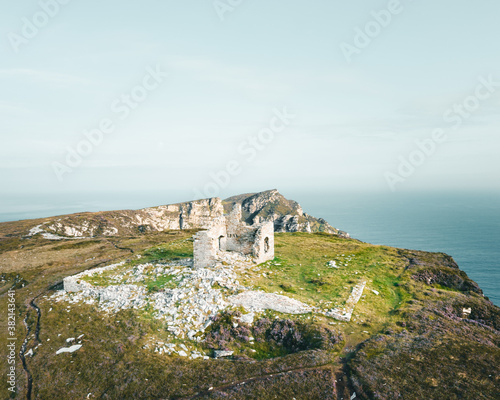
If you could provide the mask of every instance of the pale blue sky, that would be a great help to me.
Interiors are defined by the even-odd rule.
[[[397,190],[465,189],[499,190],[500,87],[496,88],[456,130],[442,118],[445,111],[473,94],[481,76],[500,83],[500,2],[491,0],[400,1],[400,12],[348,63],[340,47],[342,42],[353,44],[356,26],[362,29],[375,20],[371,12],[387,9],[389,1],[349,2],[345,1],[245,0],[220,20],[212,1],[117,1],[73,0],[64,5],[33,38],[13,49],[11,32],[21,36],[25,18],[32,21],[40,10],[39,1],[0,1],[0,135],[0,184],[3,194],[120,191],[131,189],[176,193],[175,198],[192,199],[231,159],[239,163],[241,172],[216,194],[222,196],[277,187],[282,190],[374,190],[390,192],[386,172],[396,173],[400,162],[418,148],[414,141],[429,138],[437,127],[445,130],[448,137],[412,174],[396,185]],[[63,162],[69,145],[74,147],[84,138],[82,130],[94,128],[103,117],[116,121],[116,129],[60,182],[53,170],[53,162]],[[111,109],[112,102],[141,82],[148,68],[159,65],[169,76],[122,122]],[[250,137],[269,125],[274,110],[285,107],[297,117],[250,161],[236,150]]]

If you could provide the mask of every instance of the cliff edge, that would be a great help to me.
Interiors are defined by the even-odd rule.
[[[275,189],[257,193],[237,195],[224,200],[217,197],[167,205],[145,208],[137,210],[125,210],[94,212],[86,212],[34,220],[29,220],[5,223],[0,224],[0,233],[12,235],[33,236],[39,234],[48,239],[103,237],[108,237],[140,234],[150,232],[159,232],[171,230],[202,229],[207,228],[211,220],[228,213],[235,202],[241,204],[243,213],[243,219],[249,224],[273,221],[276,232],[325,232],[348,238],[348,234],[333,227],[323,219],[314,217],[305,213],[297,202],[286,198]]]

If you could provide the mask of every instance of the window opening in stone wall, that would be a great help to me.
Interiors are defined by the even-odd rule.
[[[264,252],[266,253],[268,252],[270,248],[269,243],[269,239],[267,236],[264,240]]]

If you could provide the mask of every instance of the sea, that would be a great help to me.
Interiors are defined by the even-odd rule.
[[[334,227],[348,232],[352,237],[366,242],[403,248],[447,253],[453,257],[463,271],[481,287],[485,295],[496,305],[500,306],[500,193],[461,192],[375,193],[320,192],[293,190],[281,193],[299,202],[305,212],[316,217],[323,217]],[[3,196],[0,202],[0,221],[10,221],[51,216],[86,211],[134,209],[189,200],[176,193],[140,193],[112,193],[69,195],[60,194],[56,196],[52,194],[27,196]]]

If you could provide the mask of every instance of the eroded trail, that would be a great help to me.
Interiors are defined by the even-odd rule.
[[[35,301],[39,295],[28,301],[27,310],[23,321],[25,325],[26,329],[26,335],[20,350],[19,354],[26,377],[27,382],[26,387],[26,399],[31,400],[32,389],[33,385],[33,380],[32,375],[28,367],[26,359],[26,350],[32,334],[33,332],[34,340],[33,346],[37,346],[40,342],[39,338],[40,326],[41,313],[40,308],[36,305]],[[36,312],[36,322],[33,330],[29,322],[29,317],[32,312]]]
[[[134,250],[130,248],[125,247],[121,247],[116,244],[113,242],[109,240],[105,240],[117,249],[127,251],[131,251],[129,252],[134,253]]]
[[[338,369],[334,371],[336,391],[337,400],[349,400],[351,397],[351,391],[349,387],[349,380],[348,376],[346,372],[346,367],[342,359],[342,364]]]
[[[221,392],[233,388],[237,386],[248,384],[253,382],[267,379],[272,378],[277,378],[291,373],[308,371],[312,371],[322,369],[328,369],[332,368],[331,362],[326,364],[310,367],[304,367],[292,369],[285,370],[280,372],[261,375],[246,378],[241,380],[228,383],[217,387],[213,387],[208,390],[202,391],[190,396],[180,397],[174,397],[175,399],[180,400],[189,400],[200,399],[212,393]],[[332,382],[332,386],[334,390],[334,396],[336,386],[335,382]]]

